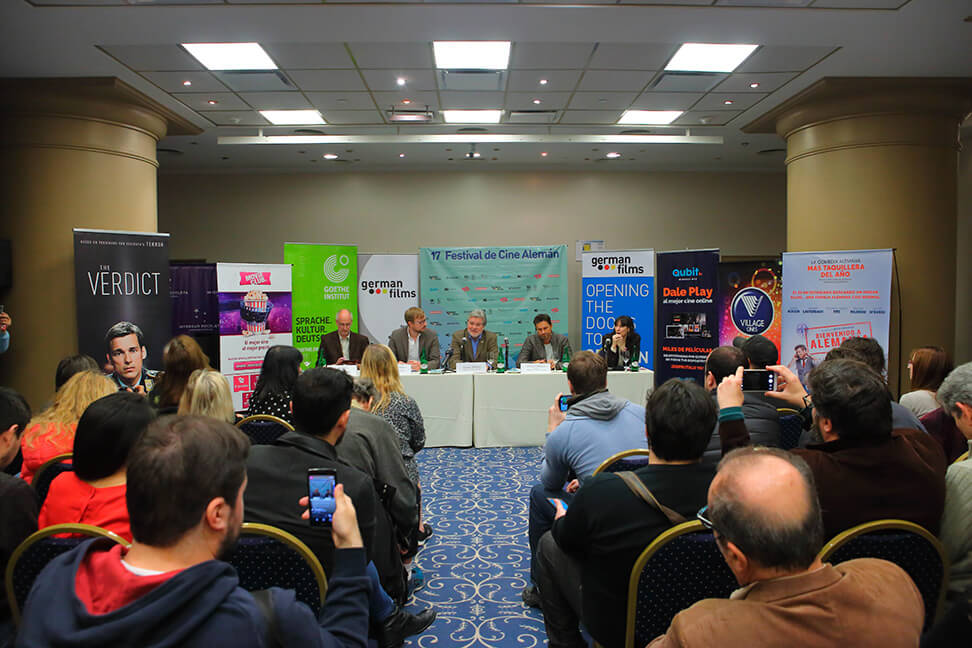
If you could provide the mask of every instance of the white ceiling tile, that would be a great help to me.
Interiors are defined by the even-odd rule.
[[[720,92],[753,92],[766,93],[773,92],[786,83],[797,76],[797,73],[753,73],[749,74],[733,74],[714,89]],[[760,83],[756,89],[749,86],[752,82]]]
[[[585,66],[593,48],[593,43],[586,44],[570,43],[550,43],[514,42],[510,68],[515,69],[532,69],[545,70],[568,69],[579,69]]]
[[[396,91],[400,89],[411,91],[428,91],[436,89],[435,74],[433,70],[429,69],[384,69],[380,70],[361,70],[367,84],[372,91]],[[397,82],[398,78],[404,78],[406,82],[405,86],[399,86]]]
[[[573,110],[569,110],[565,112],[560,123],[565,123],[582,124],[586,123],[597,124],[612,124],[617,122],[621,115],[621,111]]]
[[[717,93],[713,92],[706,95],[696,104],[693,106],[693,110],[744,110],[754,105],[767,95],[763,93],[740,93],[736,94],[726,93]],[[728,100],[734,102],[730,105],[726,105],[724,102]]]
[[[255,109],[260,110],[276,110],[305,109],[312,108],[310,104],[301,92],[255,92],[253,93],[240,93],[240,96]]]
[[[367,91],[358,72],[354,70],[288,70],[287,74],[298,86],[301,90],[308,91]]]
[[[454,91],[444,91],[439,93],[441,102],[441,109],[497,109],[502,108],[504,101],[504,93],[500,92]]]
[[[433,68],[432,47],[430,43],[420,42],[410,42],[408,43],[350,43],[349,47],[358,67],[363,69],[386,68]]]
[[[292,91],[297,89],[279,70],[262,71],[224,71],[214,72],[213,75],[231,89],[237,92],[260,92],[283,91]]]
[[[646,92],[639,96],[631,106],[632,109],[647,110],[687,110],[704,95],[700,93],[680,93],[658,92]]]
[[[604,110],[623,109],[627,108],[638,95],[638,92],[578,92],[574,94],[569,106],[573,110]]]
[[[208,71],[164,72],[155,72],[150,71],[141,73],[144,77],[167,92],[226,92],[229,90]],[[190,86],[183,85],[186,80],[191,82]]]
[[[674,121],[673,124],[680,125],[700,125],[713,126],[724,125],[743,112],[738,110],[727,110],[725,111],[691,111],[684,114]]]
[[[194,110],[247,110],[252,108],[236,95],[232,93],[172,93],[172,96],[181,101]],[[216,101],[216,104],[209,104],[210,100]]]
[[[565,107],[570,97],[570,92],[538,92],[534,93],[518,92],[511,92],[506,94],[506,108],[509,110],[552,110],[561,109]],[[533,99],[538,99],[542,102],[536,105]]]
[[[423,110],[427,104],[431,110],[438,110],[438,95],[434,92],[416,92],[402,91],[400,92],[377,92],[373,93],[379,108],[384,109],[394,105],[403,109],[418,110]],[[411,104],[402,104],[403,99],[411,100]]]
[[[816,0],[813,5],[814,8],[841,8],[864,9],[896,9],[905,4],[908,0]]]
[[[640,92],[652,78],[655,72],[647,71],[603,70],[586,70],[577,90],[584,91],[631,91]]]
[[[262,45],[279,67],[286,69],[310,69],[353,68],[353,63],[343,43],[271,43]]]
[[[555,91],[573,91],[580,76],[582,70],[514,70],[509,73],[508,90],[525,92],[537,90],[546,92]],[[546,79],[549,83],[542,85],[538,82],[542,79]]]
[[[725,6],[762,7],[789,8],[807,7],[813,0],[717,0],[715,5]]]
[[[729,76],[724,74],[664,72],[653,84],[649,90],[671,92],[706,92]]]
[[[823,46],[766,46],[760,48],[736,69],[734,73],[751,72],[777,72],[800,71],[807,70],[835,48]]]
[[[589,66],[593,69],[622,69],[661,70],[677,49],[678,45],[662,43],[617,44],[607,43],[599,43]]]
[[[664,0],[664,5],[693,5],[697,6],[702,5],[711,5],[714,0]],[[626,4],[631,3],[640,4],[644,4],[644,0],[619,0],[620,4]]]
[[[203,70],[203,66],[178,44],[171,45],[135,45],[101,46],[104,50],[132,69],[138,71],[154,70],[159,71]]]
[[[329,124],[383,124],[384,122],[378,110],[345,111],[341,110],[330,110],[322,114]]]
[[[361,110],[374,109],[375,105],[369,93],[365,92],[312,92],[306,94],[308,100],[312,103],[314,107],[323,110],[333,109],[338,110]]]
[[[200,114],[212,121],[215,125],[242,126],[246,126],[267,125],[268,123],[258,112],[252,111],[200,111]]]

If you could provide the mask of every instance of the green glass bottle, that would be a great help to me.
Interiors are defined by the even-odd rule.
[[[565,344],[562,355],[561,360],[561,368],[563,372],[567,372],[570,359],[570,354],[569,347]]]
[[[327,365],[326,357],[322,350],[319,354],[317,360],[316,367],[326,367]]]
[[[423,348],[420,352],[420,374],[426,374],[429,372],[429,368],[425,350]]]
[[[506,367],[506,344],[501,345],[498,351],[496,362],[496,373],[505,373]]]

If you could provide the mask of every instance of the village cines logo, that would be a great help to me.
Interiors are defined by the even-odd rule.
[[[375,295],[384,295],[392,299],[415,299],[418,291],[406,289],[402,280],[361,280],[360,285],[361,292],[366,291],[370,294]]]
[[[351,261],[347,255],[342,254],[339,259],[336,254],[328,256],[324,263],[323,270],[326,278],[333,283],[342,283],[347,279],[350,273],[350,268],[347,267]],[[339,270],[338,266],[341,266]]]
[[[764,291],[755,287],[748,287],[739,291],[733,298],[730,309],[732,321],[739,331],[750,336],[766,332],[774,322],[775,310],[771,297]]]
[[[595,256],[590,258],[592,267],[600,271],[608,271],[615,270],[619,275],[634,274],[644,274],[645,270],[643,266],[639,265],[632,265],[632,260],[630,256],[605,256],[603,257]]]

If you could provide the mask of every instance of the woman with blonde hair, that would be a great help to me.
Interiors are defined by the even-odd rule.
[[[163,414],[176,412],[183,392],[192,372],[198,369],[210,369],[209,359],[195,340],[187,335],[180,335],[171,339],[163,348],[163,371],[157,379],[153,388],[149,394],[149,402]]]
[[[197,369],[191,374],[180,399],[178,410],[179,415],[191,414],[210,417],[233,424],[237,421],[228,382],[222,374],[212,369]]]
[[[102,397],[114,393],[117,389],[107,377],[97,371],[87,370],[75,374],[56,392],[52,404],[37,416],[31,420],[21,439],[21,447],[23,460],[21,477],[29,484],[32,480],[35,472],[42,464],[58,455],[72,452],[77,424],[88,405]]]

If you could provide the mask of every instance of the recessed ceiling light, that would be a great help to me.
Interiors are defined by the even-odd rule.
[[[536,98],[537,99],[533,99],[532,102],[533,104],[538,105],[542,103],[542,102],[540,99]]]
[[[731,105],[734,103],[733,100],[727,100],[729,99],[723,101],[724,105]]]
[[[210,105],[217,105],[219,101],[215,100],[209,100],[206,102]]]
[[[258,43],[183,43],[182,46],[205,67],[210,70],[270,70],[277,69],[276,65]]]
[[[548,156],[548,152],[542,152],[540,153],[541,157],[546,157]]]
[[[408,105],[412,103],[411,100],[406,98],[407,99],[403,99],[401,103],[404,105]]]
[[[185,80],[182,84],[183,86],[188,87],[192,85],[192,82],[189,80]]]
[[[338,159],[339,155],[332,153],[325,153],[323,156],[324,159],[329,160],[334,160]]]
[[[441,69],[473,69],[504,70],[508,67],[511,43],[507,41],[435,41],[433,46],[436,68]]]
[[[388,113],[388,120],[394,122],[428,122],[432,120],[432,113],[429,111],[414,111],[406,112],[393,110]]]
[[[399,77],[395,80],[398,86],[402,86],[406,85],[407,80],[403,77]]]
[[[637,110],[626,110],[617,123],[622,124],[662,125],[671,123],[676,119],[683,114],[683,111],[659,111]]]
[[[259,113],[274,125],[295,125],[318,124],[327,124],[318,110],[263,110]]]
[[[400,153],[399,156],[399,158],[406,158],[405,153]]]
[[[548,84],[548,80],[546,79],[540,79],[539,82],[540,85],[546,85]]]
[[[605,158],[610,159],[617,159],[621,157],[621,153],[617,152],[609,152],[605,154]]]
[[[665,69],[671,71],[716,72],[732,72],[759,46],[751,44],[719,44],[697,43],[684,43],[669,62]]]
[[[446,123],[477,124],[495,124],[499,123],[503,112],[502,110],[442,110],[441,113]]]
[[[753,82],[749,84],[749,87],[753,89],[757,88],[761,85],[757,82]]]

